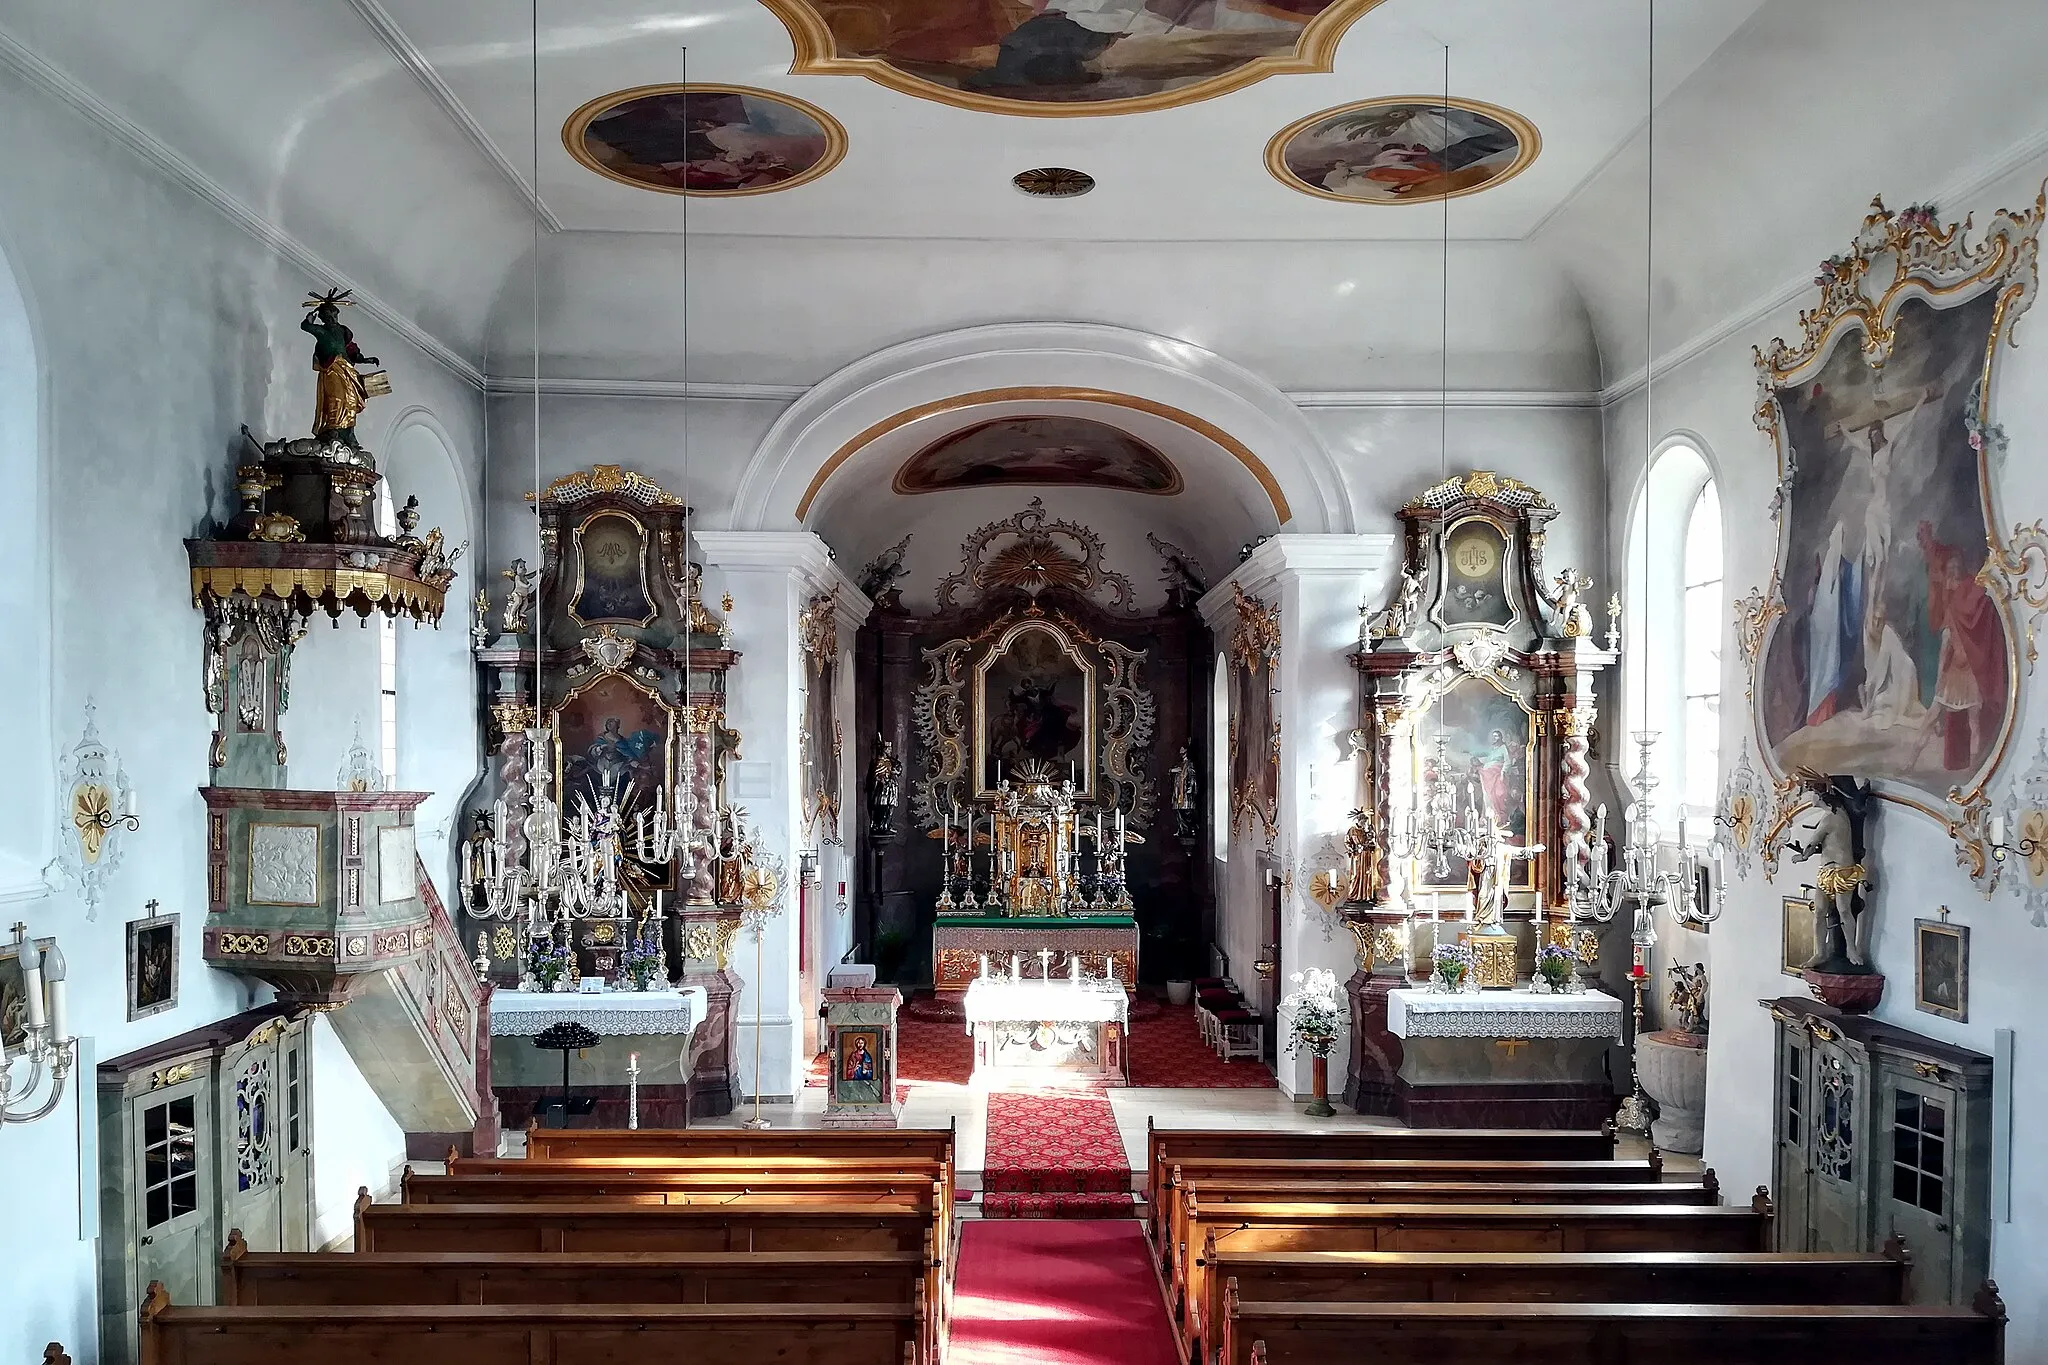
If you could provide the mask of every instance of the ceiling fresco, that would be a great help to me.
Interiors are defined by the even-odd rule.
[[[1290,187],[1326,199],[1365,204],[1425,204],[1476,193],[1509,180],[1533,163],[1542,145],[1534,124],[1504,108],[1468,100],[1408,96],[1370,100],[1321,111],[1284,128],[1267,146],[1267,164],[1274,175]]]
[[[1116,427],[1077,416],[1006,416],[954,431],[926,446],[904,463],[895,476],[894,491],[909,494],[1009,485],[1094,487],[1158,495],[1178,494],[1185,486],[1179,470],[1159,451]]]
[[[843,127],[825,111],[792,97],[736,86],[693,84],[642,86],[598,97],[579,108],[564,125],[563,142],[570,154],[593,171],[624,184],[667,193],[725,197],[766,193],[792,188],[826,174],[844,154],[847,139]]]
[[[1344,30],[1381,0],[762,0],[788,27],[797,49],[792,73],[857,73],[911,95],[988,112],[1046,116],[1106,114],[1168,108],[1213,97],[1276,74],[1327,71]]]

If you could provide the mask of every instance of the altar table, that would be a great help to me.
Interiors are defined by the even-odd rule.
[[[1394,1088],[1395,1112],[1413,1126],[1515,1126],[1549,1128],[1596,1127],[1611,1116],[1617,1095],[1608,1067],[1608,1048],[1623,1037],[1624,1004],[1601,991],[1544,995],[1525,989],[1476,993],[1435,993],[1413,987],[1392,989],[1386,996],[1386,1031],[1400,1040],[1401,1057]]]
[[[974,1083],[995,1086],[1007,1080],[1044,1079],[1049,1073],[1111,1085],[1129,1084],[1128,1036],[1129,998],[1123,986],[1105,981],[1006,979],[977,978],[968,985],[964,999],[966,1026],[974,1041]]]
[[[1116,976],[1128,986],[1137,981],[1139,936],[1134,919],[1128,915],[1072,917],[941,914],[932,928],[933,987],[940,994],[964,991],[981,973],[981,959],[985,954],[993,967],[1002,968],[1014,953],[1032,975],[1040,971],[1040,950],[1053,951],[1048,974],[1055,978],[1066,976],[1071,956],[1079,953],[1085,970],[1100,975],[1105,955],[1114,962]]]
[[[523,1124],[531,1106],[560,1092],[560,1054],[534,1047],[531,1040],[556,1022],[580,1022],[599,1036],[599,1043],[572,1060],[571,1089],[598,1099],[597,1120],[604,1126],[626,1127],[630,1105],[629,1064],[638,1055],[639,1120],[642,1127],[687,1127],[689,1072],[695,1034],[707,1015],[705,988],[693,986],[677,990],[641,992],[611,991],[596,994],[495,990],[490,1001],[490,1034],[499,1042],[492,1050],[492,1090],[506,1105],[508,1120]]]

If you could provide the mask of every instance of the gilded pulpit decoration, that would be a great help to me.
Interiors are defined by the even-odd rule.
[[[802,768],[801,817],[806,841],[815,835],[830,843],[840,840],[841,766],[841,730],[838,715],[838,695],[840,683],[839,603],[836,589],[814,597],[798,618],[797,631],[803,662],[803,722],[798,734]]]
[[[1278,833],[1281,720],[1276,700],[1276,677],[1281,641],[1279,612],[1233,583],[1235,619],[1228,648],[1230,706],[1229,723],[1230,822],[1234,834],[1258,824],[1268,842]]]
[[[59,780],[59,852],[56,862],[84,899],[87,920],[95,920],[107,883],[121,863],[124,835],[139,828],[134,792],[118,757],[98,733],[95,702],[86,700],[85,723],[80,740],[66,758]]]
[[[2004,440],[1993,418],[1996,366],[2036,293],[2039,233],[2048,205],[2048,186],[2028,210],[1996,212],[1980,236],[1969,222],[1944,224],[1929,205],[1894,212],[1875,200],[1847,251],[1824,260],[1816,274],[1817,303],[1801,313],[1800,335],[1756,351],[1758,426],[1776,445],[1780,474],[1775,589],[1749,617],[1758,632],[1753,705],[1761,755],[1774,784],[1810,771],[1872,783],[1876,796],[1933,815],[1947,829],[1961,864],[1982,878],[1990,855],[1986,789],[2005,758],[2019,706],[2022,643],[2030,654],[2043,551],[2024,525],[2005,539],[1995,505],[1996,455]],[[2014,619],[2016,603],[2030,611],[2024,630]]]

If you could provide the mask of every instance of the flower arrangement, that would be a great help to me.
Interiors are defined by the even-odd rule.
[[[1472,949],[1464,943],[1438,944],[1432,956],[1432,989],[1452,993],[1462,990],[1465,982],[1470,975],[1475,959]]]
[[[1331,971],[1312,969],[1305,973],[1295,973],[1290,978],[1297,987],[1282,1000],[1280,1008],[1289,1021],[1289,1052],[1304,1050],[1314,1057],[1326,1058],[1334,1046],[1340,1022],[1336,977]]]
[[[553,933],[535,937],[529,944],[528,969],[539,990],[549,992],[566,990],[573,963],[570,950],[566,945],[559,943]]]
[[[1546,943],[1538,949],[1535,963],[1538,982],[1551,993],[1568,993],[1573,989],[1576,964],[1573,953],[1557,943]]]
[[[637,930],[628,939],[621,960],[622,969],[631,980],[636,991],[649,991],[657,980],[666,986],[666,964],[659,923],[650,916],[643,918]]]

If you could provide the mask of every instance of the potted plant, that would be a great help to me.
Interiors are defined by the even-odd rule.
[[[1463,990],[1474,963],[1474,953],[1467,944],[1456,942],[1437,945],[1432,956],[1432,972],[1430,989],[1442,993],[1456,993]]]
[[[1577,965],[1574,955],[1566,948],[1556,943],[1546,943],[1538,949],[1535,964],[1537,981],[1542,989],[1553,994],[1569,993],[1574,989]]]
[[[1295,973],[1290,978],[1296,987],[1281,1003],[1281,1010],[1288,1020],[1290,1052],[1306,1051],[1310,1054],[1313,1097],[1305,1112],[1310,1116],[1327,1117],[1336,1113],[1328,1098],[1327,1061],[1337,1037],[1341,1016],[1337,996],[1337,982],[1334,973],[1320,969],[1312,969],[1306,973]]]

